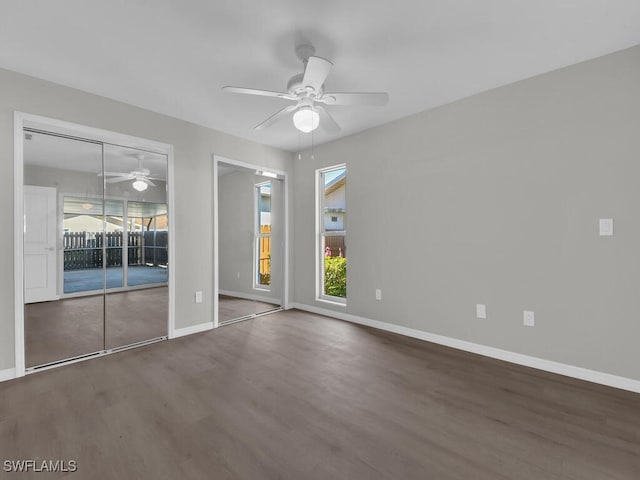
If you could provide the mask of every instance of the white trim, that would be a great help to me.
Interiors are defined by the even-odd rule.
[[[23,156],[23,131],[24,127],[78,137],[103,143],[128,147],[166,155],[167,159],[167,208],[169,219],[168,231],[169,243],[168,255],[169,273],[169,289],[167,329],[167,337],[172,339],[175,331],[175,222],[171,220],[174,216],[174,151],[172,145],[147,139],[95,128],[47,117],[15,111],[14,116],[14,270],[15,348],[15,365],[16,377],[25,375],[24,325],[23,260],[24,211],[23,202],[24,189]]]
[[[24,315],[23,247],[24,235],[24,196],[23,131],[26,115],[19,112],[14,112],[14,300],[14,314],[15,320],[14,331],[15,377],[21,377],[25,375]]]
[[[205,323],[196,325],[177,329],[174,330],[174,334],[173,338],[178,338],[184,336],[211,330],[215,327],[213,322],[207,322]]]
[[[512,363],[574,378],[612,387],[633,392],[640,393],[640,380],[633,379],[566,364],[474,343],[379,321],[313,306],[298,303],[294,303],[290,306],[297,309],[379,329],[469,352]]]
[[[169,339],[174,338],[176,329],[175,324],[176,286],[176,277],[175,273],[176,263],[176,246],[175,217],[174,162],[174,149],[173,145],[169,145],[167,155],[168,162],[167,179],[167,197],[168,227],[168,240],[169,244],[168,251],[168,291],[169,295],[168,304],[168,326],[167,335]]]
[[[213,216],[212,223],[214,230],[213,237],[213,323],[216,329],[219,325],[218,308],[219,280],[219,276],[218,267],[219,263],[218,212],[218,162],[228,163],[233,165],[250,169],[255,171],[260,170],[267,170],[277,174],[279,179],[284,182],[284,211],[283,218],[284,235],[283,262],[282,266],[283,278],[281,305],[285,309],[289,308],[289,205],[289,180],[287,172],[231,159],[216,154],[212,154],[213,166]]]
[[[281,299],[259,295],[251,293],[238,292],[234,291],[230,291],[222,289],[218,289],[219,294],[251,300],[259,301],[269,303],[275,303],[280,307]]]
[[[336,297],[324,295],[317,297],[316,301],[329,304],[340,307],[346,307],[346,299],[341,299],[340,297]]]
[[[212,181],[213,188],[212,192],[213,210],[212,208],[213,241],[213,299],[212,306],[213,310],[212,315],[214,328],[218,328],[219,324],[219,303],[218,299],[219,291],[218,285],[219,279],[219,268],[218,227],[218,159],[214,154],[213,158]]]
[[[12,368],[8,369],[0,370],[0,382],[1,382],[13,379],[17,377],[16,374],[16,370],[15,368]]]

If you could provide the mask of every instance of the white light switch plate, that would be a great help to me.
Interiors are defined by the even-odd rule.
[[[480,319],[486,319],[487,317],[486,309],[486,305],[484,304],[477,304],[476,307],[476,317]]]
[[[599,222],[599,232],[600,236],[613,236],[613,221],[612,217],[607,219],[600,219]]]
[[[525,326],[534,327],[535,325],[535,319],[534,312],[532,311],[523,311],[523,323]]]
[[[196,291],[194,297],[195,303],[202,303],[203,301],[203,292],[201,291]]]

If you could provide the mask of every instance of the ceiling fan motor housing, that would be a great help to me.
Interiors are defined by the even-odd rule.
[[[304,73],[300,73],[291,77],[287,84],[287,92],[291,95],[296,96],[300,98],[309,97],[314,98],[318,98],[322,95],[323,91],[322,87],[318,90],[308,86],[307,87],[303,86]]]

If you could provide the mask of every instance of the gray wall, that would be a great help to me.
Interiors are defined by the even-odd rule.
[[[293,155],[186,122],[101,97],[8,71],[0,69],[0,161],[4,172],[0,179],[0,223],[6,227],[0,233],[0,355],[0,370],[14,367],[14,359],[13,202],[13,111],[21,111],[172,144],[174,148],[175,168],[175,211],[172,219],[176,232],[176,261],[174,267],[176,278],[176,329],[212,321],[212,187],[212,153],[289,172]],[[205,293],[203,304],[195,304],[192,297],[197,289]]]
[[[244,294],[271,298],[276,303],[280,303],[282,296],[282,250],[278,247],[282,241],[283,217],[281,181],[267,178],[243,171],[237,171],[218,177],[219,192],[218,217],[219,239],[219,289]],[[253,256],[255,200],[254,191],[256,184],[271,180],[272,188],[272,260],[271,264],[272,274],[272,284],[269,292],[254,290],[253,285]]]
[[[525,354],[640,380],[640,46],[618,53],[506,86],[315,148],[315,162],[308,153],[294,165],[295,301]],[[347,166],[348,303],[346,309],[314,301],[314,169],[344,162]],[[598,218],[614,217],[615,237],[598,237]],[[522,310],[535,310],[536,328],[523,327]],[[475,319],[475,303],[487,303],[488,319]],[[375,288],[382,288],[382,301],[375,301]]]

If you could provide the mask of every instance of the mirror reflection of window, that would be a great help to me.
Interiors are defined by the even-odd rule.
[[[257,274],[255,279],[256,287],[261,288],[268,289],[271,282],[271,182],[264,182],[256,186],[257,212],[256,234],[257,243],[255,251],[256,255],[255,261],[257,265],[255,269]]]

